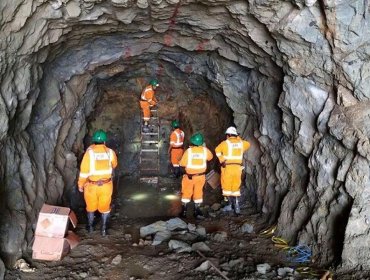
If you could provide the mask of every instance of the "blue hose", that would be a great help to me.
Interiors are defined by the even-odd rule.
[[[310,261],[312,254],[311,250],[308,246],[304,245],[298,245],[294,247],[291,247],[287,252],[289,261],[297,263],[305,263]]]

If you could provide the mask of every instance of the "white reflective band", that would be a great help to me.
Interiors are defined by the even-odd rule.
[[[84,178],[88,178],[89,174],[90,173],[81,173],[80,172],[79,177]]]
[[[93,153],[94,159],[95,160],[109,160],[110,157],[109,156],[107,153]]]
[[[240,194],[241,196],[240,191],[234,191],[236,192],[231,192],[231,195],[236,196],[240,196]]]
[[[241,195],[240,191],[236,191],[232,192],[234,191],[229,191],[223,190],[223,195],[226,196],[239,196]]]
[[[202,203],[203,201],[203,199],[194,199],[194,203]]]
[[[175,146],[181,146],[183,145],[184,137],[184,133],[183,131],[179,132],[175,131],[174,132],[176,136],[176,141]]]
[[[146,94],[147,92],[153,90],[149,87],[146,87],[142,93],[141,95],[141,99],[145,101],[148,101],[146,97]]]
[[[181,165],[177,164],[173,164],[173,167],[179,167]]]
[[[91,149],[89,149],[90,163],[90,165],[89,176],[96,175],[111,175],[112,173],[112,167],[111,158],[113,157],[112,152],[113,151],[109,149],[108,154],[107,152],[103,153],[97,153],[95,152]],[[95,164],[97,160],[108,160],[108,164],[109,168],[108,169],[96,170],[95,165]]]
[[[226,140],[226,142],[228,146],[228,154],[223,156],[225,157],[224,158],[228,160],[242,160],[243,158],[243,145],[242,141],[235,143],[230,142],[232,141]],[[234,152],[237,151],[238,153],[237,155],[233,155],[233,151]]]
[[[217,158],[218,157],[222,155],[222,153],[216,153]]]
[[[206,163],[207,153],[206,149],[203,146],[203,153],[193,153],[191,148],[188,149],[188,158],[186,168],[197,169],[203,169],[207,167]],[[200,160],[198,159],[202,160],[202,163],[198,165],[193,164],[193,160]]]
[[[185,203],[191,202],[190,201],[190,199],[182,198],[181,201]]]

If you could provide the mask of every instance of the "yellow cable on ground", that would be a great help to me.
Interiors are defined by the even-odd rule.
[[[287,241],[282,238],[274,236],[273,235],[271,239],[274,244],[275,247],[285,250],[289,250],[291,248],[288,243]]]
[[[327,270],[323,270],[317,269],[311,267],[305,266],[307,267],[299,267],[294,270],[301,275],[303,275],[317,277],[321,277],[320,280],[332,280],[334,279],[333,274],[331,271]]]
[[[273,235],[275,231],[277,226],[275,225],[268,227],[267,229],[263,230],[258,234],[265,237],[269,237]]]

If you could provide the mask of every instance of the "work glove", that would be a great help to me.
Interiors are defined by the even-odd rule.
[[[84,189],[82,188],[84,187],[78,187],[79,192],[81,192],[82,193]]]
[[[226,166],[226,161],[225,161],[221,163],[221,167],[225,168]]]

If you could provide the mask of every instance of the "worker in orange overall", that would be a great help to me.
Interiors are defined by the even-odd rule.
[[[158,81],[154,79],[149,82],[149,84],[143,90],[141,94],[140,107],[142,108],[143,114],[144,125],[143,128],[144,131],[148,131],[148,123],[150,119],[151,115],[150,108],[155,106],[157,104],[157,100],[155,96],[155,90],[159,85]]]
[[[185,152],[183,156],[180,161],[180,166],[184,167],[186,174],[183,175],[182,184],[182,195],[181,199],[183,206],[183,216],[186,216],[187,203],[188,203],[193,199],[195,206],[195,216],[201,215],[200,205],[203,201],[203,188],[205,184],[205,177],[207,166],[207,161],[210,161],[213,157],[212,152],[207,148],[203,146],[204,142],[203,134],[199,133],[196,133],[190,137],[190,146]]]
[[[241,182],[242,170],[245,168],[242,166],[243,156],[244,152],[250,148],[250,143],[240,138],[235,127],[229,127],[225,132],[227,139],[223,141],[216,147],[215,151],[221,165],[221,184],[223,195],[228,201],[229,205],[224,208],[225,211],[229,211],[233,210],[236,215],[240,214],[240,207],[239,202]]]
[[[173,120],[171,124],[171,125],[173,129],[172,133],[170,135],[170,145],[168,151],[171,160],[172,168],[173,173],[176,178],[179,178],[181,174],[180,166],[179,163],[183,155],[184,151],[183,146],[185,133],[180,129],[180,125],[178,120]]]
[[[101,232],[102,236],[106,236],[106,230],[110,212],[111,210],[111,201],[113,190],[113,184],[112,179],[113,169],[117,167],[117,157],[114,151],[106,146],[107,136],[103,130],[97,130],[92,137],[93,144],[89,146],[84,155],[81,163],[78,184],[79,191],[84,193],[84,198],[86,203],[86,207],[88,222],[88,230],[90,234],[93,230],[94,214],[97,209],[101,213],[102,221]]]

